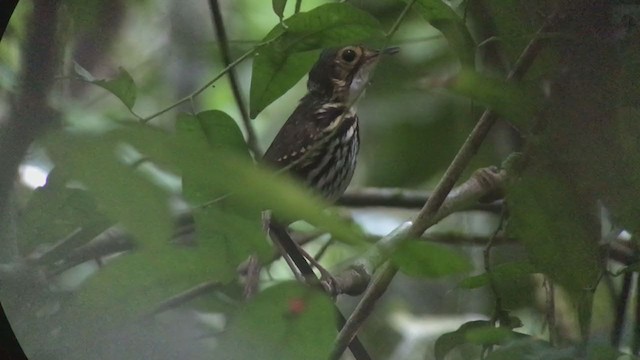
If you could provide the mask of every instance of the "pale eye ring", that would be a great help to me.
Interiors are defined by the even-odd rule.
[[[356,59],[357,55],[356,51],[352,49],[345,49],[341,54],[341,59],[346,62],[349,63],[351,63]]]

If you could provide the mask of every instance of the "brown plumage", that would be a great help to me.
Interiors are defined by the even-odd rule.
[[[367,83],[369,73],[381,52],[360,46],[346,46],[348,47],[328,49],[323,52],[309,74],[308,91],[292,114],[276,136],[264,157],[264,161],[276,168],[283,169],[304,182],[328,200],[333,201],[340,197],[348,185],[354,173],[359,145],[358,118],[355,112],[355,102]]]

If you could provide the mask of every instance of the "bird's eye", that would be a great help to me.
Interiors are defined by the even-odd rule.
[[[357,55],[356,51],[355,51],[352,49],[347,49],[342,52],[341,57],[345,62],[350,63],[354,61]]]

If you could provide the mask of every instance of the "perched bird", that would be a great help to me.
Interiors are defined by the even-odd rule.
[[[350,182],[354,172],[359,145],[358,119],[355,107],[356,101],[368,83],[369,75],[381,53],[394,53],[398,48],[390,48],[381,52],[360,46],[347,46],[324,50],[310,72],[307,85],[308,91],[274,139],[264,156],[263,161],[279,169],[284,169],[331,202],[340,197]]]
[[[355,105],[369,80],[369,76],[381,54],[394,54],[398,48],[390,48],[380,51],[360,46],[347,46],[340,48],[325,49],[309,73],[307,85],[308,91],[276,136],[264,156],[263,161],[277,169],[282,169],[300,180],[330,202],[337,200],[344,192],[351,180],[354,173],[359,147],[359,131]],[[280,227],[270,226],[271,233],[275,233],[277,240],[296,265],[303,275],[313,275],[311,269],[301,256],[300,250]],[[313,259],[304,254],[312,263]]]

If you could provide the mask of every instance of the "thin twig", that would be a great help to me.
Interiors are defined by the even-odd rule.
[[[296,0],[294,12],[294,14],[296,14],[300,12],[302,0]]]
[[[502,298],[498,290],[496,281],[492,271],[491,260],[491,251],[500,231],[502,231],[506,216],[506,213],[503,212],[498,225],[490,238],[483,251],[484,268],[489,280],[489,287],[494,297],[494,312],[490,320],[492,326],[496,326],[499,320],[502,316],[504,312],[502,305]],[[492,344],[488,344],[483,347],[481,355],[481,359],[485,359],[493,349]]]
[[[215,291],[221,284],[215,281],[207,281],[193,287],[164,301],[156,306],[153,310],[143,316],[143,319],[152,317],[162,312],[178,307],[198,297]]]
[[[246,143],[256,159],[262,158],[262,154],[259,148],[255,132],[241,92],[239,83],[234,69],[232,68],[227,73],[234,98],[241,115],[242,122],[244,126],[247,138]],[[213,23],[217,40],[223,63],[227,67],[231,64],[231,60],[227,36],[218,0],[209,0],[210,7],[212,12]]]

